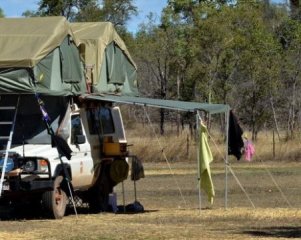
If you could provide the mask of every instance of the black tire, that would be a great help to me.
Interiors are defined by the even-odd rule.
[[[65,214],[67,202],[67,196],[63,189],[62,189],[60,185],[63,180],[63,176],[57,176],[55,179],[53,186],[55,188],[51,191],[48,191],[42,194],[42,202],[43,206],[46,211],[47,215],[48,216],[55,219],[62,219]]]

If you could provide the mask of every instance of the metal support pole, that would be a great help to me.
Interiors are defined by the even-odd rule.
[[[229,138],[228,134],[229,130],[229,113],[230,109],[228,109],[225,113],[225,134],[226,138],[225,145],[225,204],[225,209],[227,209],[228,203],[228,163],[229,165],[228,158],[228,144]]]
[[[135,202],[137,202],[137,198],[136,187],[136,180],[134,180],[134,194]]]
[[[138,176],[136,176],[136,172],[134,171],[133,175],[134,177],[134,181],[133,179],[134,183],[134,192],[135,204],[137,201],[137,193],[136,184],[136,180]],[[137,165],[137,156],[132,156],[132,167],[134,163],[136,167]]]
[[[123,202],[123,206],[124,214],[126,212],[125,201],[125,192],[124,185],[124,181],[122,181],[122,192]]]
[[[196,145],[197,157],[198,175],[198,192],[199,208],[199,212],[201,212],[201,187],[200,164],[200,152],[199,154],[200,148],[200,144],[199,129],[200,119],[199,121],[200,114],[198,110],[196,113]]]

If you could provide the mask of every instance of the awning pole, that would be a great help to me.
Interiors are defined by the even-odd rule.
[[[225,204],[225,209],[227,209],[228,203],[228,149],[229,133],[228,135],[229,127],[229,107],[228,109],[225,113],[225,134],[226,138],[225,147]]]
[[[196,149],[197,153],[197,157],[198,173],[198,192],[199,208],[199,212],[201,212],[201,186],[200,169],[200,152],[199,154],[200,148],[200,141],[199,130],[200,118],[199,120],[200,114],[198,110],[197,109],[196,116],[196,139],[197,145]]]

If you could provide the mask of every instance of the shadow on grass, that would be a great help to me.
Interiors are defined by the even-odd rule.
[[[146,213],[157,212],[160,210],[145,210],[141,212],[127,211],[121,211],[123,210],[116,212],[116,214],[141,214]]]
[[[270,227],[268,228],[263,228],[259,230],[253,230],[245,231],[242,233],[252,235],[258,237],[267,237],[290,238],[301,238],[301,227]]]
[[[53,218],[51,218],[45,214],[45,210],[44,210],[40,208],[31,208],[27,206],[15,208],[9,207],[4,208],[6,209],[0,209],[0,221],[8,221],[27,220],[53,220]],[[111,212],[102,212],[96,214],[99,214],[105,213],[118,214],[141,214],[145,213],[156,212],[160,210],[145,210],[142,212],[131,212],[127,211],[127,212],[120,211],[115,213]],[[94,214],[96,213],[91,213],[87,207],[77,207],[76,209],[79,216],[81,215]],[[75,215],[74,208],[69,206],[66,210],[65,216],[70,216]]]

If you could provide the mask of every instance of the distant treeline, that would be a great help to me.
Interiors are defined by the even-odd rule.
[[[285,130],[288,138],[293,138],[301,126],[301,29],[299,1],[289,7],[285,5],[275,5],[266,0],[231,1],[179,0],[169,1],[162,13],[160,23],[156,24],[155,17],[150,14],[148,22],[142,25],[134,38],[125,38],[138,66],[140,91],[143,95],[165,99],[174,99],[188,101],[197,101],[211,103],[228,103],[234,110],[246,129],[252,132],[252,137],[256,140],[257,133],[264,129]],[[164,111],[161,111],[161,121],[164,120]]]
[[[295,0],[285,1],[281,4],[275,4],[268,0],[168,0],[158,24],[158,16],[149,13],[148,21],[141,25],[138,31],[135,35],[128,32],[125,26],[127,21],[138,12],[134,0],[86,0],[82,1],[74,0],[39,0],[37,12],[27,11],[22,15],[26,17],[37,16],[63,15],[71,21],[112,21],[125,41],[138,67],[138,78],[141,95],[155,98],[205,102],[210,103],[227,103],[233,108],[246,129],[251,131],[254,140],[261,129],[285,130],[288,138],[293,138],[301,127],[301,25],[300,2]],[[157,118],[160,123],[162,135],[164,132],[164,120],[173,115],[161,110]],[[188,114],[174,117],[178,123],[184,122],[191,117]],[[0,16],[6,14],[0,11]]]

